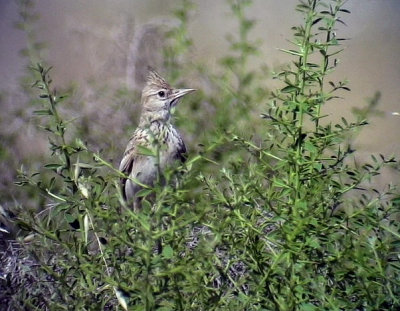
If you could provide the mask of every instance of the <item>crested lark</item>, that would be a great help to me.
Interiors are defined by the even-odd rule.
[[[170,121],[171,109],[177,104],[181,97],[195,90],[193,89],[174,89],[157,73],[153,70],[150,70],[147,78],[146,84],[142,92],[141,102],[142,108],[139,124],[127,146],[119,168],[123,173],[132,179],[122,179],[122,191],[125,198],[129,203],[133,203],[134,210],[140,209],[140,198],[136,197],[137,192],[142,188],[141,184],[153,186],[155,181],[158,179],[166,167],[170,166],[177,161],[184,161],[185,157],[186,149],[185,145],[181,137]],[[150,150],[155,155],[150,155],[143,150]]]

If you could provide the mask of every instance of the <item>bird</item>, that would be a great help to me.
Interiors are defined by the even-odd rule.
[[[119,170],[125,175],[121,179],[121,186],[122,194],[126,202],[136,211],[141,210],[141,198],[137,196],[138,192],[146,186],[153,187],[156,181],[161,179],[163,173],[167,167],[173,166],[176,162],[181,163],[185,162],[187,152],[185,144],[181,136],[171,121],[171,109],[175,107],[183,96],[196,90],[188,88],[189,89],[174,88],[153,69],[149,68],[148,74],[145,85],[142,91],[141,100],[142,109],[138,125],[128,143],[120,163]]]

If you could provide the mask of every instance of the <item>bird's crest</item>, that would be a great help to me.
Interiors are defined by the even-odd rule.
[[[165,79],[160,76],[155,70],[150,67],[149,66],[149,70],[148,75],[146,81],[146,86],[147,86],[151,88],[155,87],[160,88],[171,89],[171,87],[165,80]]]

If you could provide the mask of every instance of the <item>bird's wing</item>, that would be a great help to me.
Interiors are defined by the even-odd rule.
[[[135,149],[130,149],[130,152],[126,152],[129,150],[126,151],[120,164],[119,170],[126,175],[129,176],[134,162]],[[127,178],[123,177],[122,176],[120,180],[122,193],[125,200],[127,199],[126,196],[125,188],[127,180]]]
[[[134,156],[136,152],[135,147],[131,147],[133,148],[127,148],[122,159],[120,163],[119,170],[125,174],[125,175],[129,175],[131,170],[134,158]]]
[[[183,164],[187,159],[187,150],[185,144],[182,139],[180,139],[178,145],[176,154],[176,158],[180,160]]]
[[[148,142],[146,136],[144,132],[140,130],[136,130],[130,140],[127,146],[120,164],[119,169],[121,172],[128,176],[130,175],[134,162],[138,159],[137,145],[144,145]],[[121,177],[121,184],[122,192],[126,200],[125,186],[127,178]]]

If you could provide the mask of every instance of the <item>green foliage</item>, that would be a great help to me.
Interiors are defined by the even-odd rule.
[[[281,50],[294,58],[290,66],[274,76],[282,82],[282,87],[271,93],[270,102],[259,120],[250,124],[252,110],[259,107],[266,95],[262,73],[248,70],[248,58],[256,54],[255,45],[249,42],[248,35],[253,23],[245,17],[244,10],[252,1],[229,1],[233,14],[239,22],[239,38],[231,40],[231,55],[221,60],[224,75],[208,77],[220,82],[210,94],[202,94],[216,107],[224,110],[216,116],[217,129],[207,133],[202,154],[191,156],[185,166],[165,173],[166,186],[142,189],[143,209],[135,214],[124,202],[119,187],[120,172],[99,153],[91,151],[80,139],[68,134],[70,121],[64,120],[59,109],[65,97],[57,94],[51,87],[50,69],[39,65],[33,69],[39,77],[35,84],[43,107],[34,113],[46,119],[44,130],[48,133],[52,159],[43,167],[53,174],[49,181],[40,174],[20,171],[19,184],[39,192],[47,199],[47,207],[39,212],[25,207],[18,215],[20,225],[29,235],[20,245],[41,267],[33,271],[38,281],[37,287],[27,286],[13,302],[16,309],[32,309],[39,304],[45,310],[237,310],[393,310],[400,308],[399,218],[400,212],[399,195],[391,184],[382,192],[371,188],[371,181],[385,165],[390,165],[396,160],[379,155],[364,165],[352,165],[354,150],[348,141],[348,135],[366,125],[367,110],[355,121],[342,120],[333,124],[323,114],[324,105],[334,103],[342,92],[350,91],[346,82],[329,81],[327,77],[335,68],[342,40],[337,35],[336,26],[348,12],[341,0],[322,1],[314,0],[300,1],[297,9],[305,18],[304,25],[294,27],[293,49]],[[186,30],[190,1],[184,1],[183,11],[177,11],[185,29],[173,33],[172,38],[183,38],[174,52],[185,53],[190,44]],[[242,134],[245,125],[250,129],[252,140]],[[43,295],[32,289],[41,287]]]

